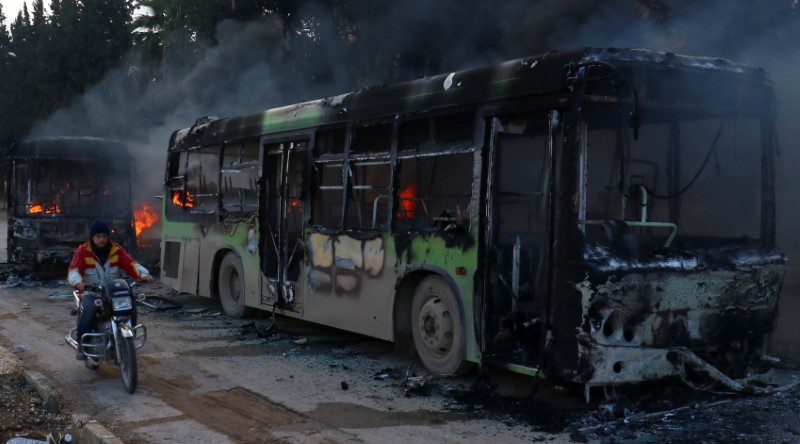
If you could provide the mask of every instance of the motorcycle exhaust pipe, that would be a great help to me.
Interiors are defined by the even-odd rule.
[[[78,344],[76,340],[72,337],[72,333],[77,330],[77,328],[73,328],[65,337],[65,342],[76,350],[78,349]]]

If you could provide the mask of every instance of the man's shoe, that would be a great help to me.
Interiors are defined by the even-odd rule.
[[[76,360],[80,361],[84,361],[86,360],[86,356],[83,351],[81,346],[79,346],[77,350],[76,356]]]

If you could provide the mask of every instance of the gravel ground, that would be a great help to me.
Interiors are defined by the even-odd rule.
[[[11,438],[19,436],[34,439],[45,440],[48,434],[55,432],[65,432],[70,425],[71,415],[62,411],[61,413],[50,413],[43,408],[41,399],[31,386],[21,379],[12,379],[0,383],[0,442],[4,443]]]
[[[118,373],[113,367],[97,373],[87,384],[103,385],[106,395],[92,398],[68,385],[61,385],[77,412],[89,407],[126,442],[164,442],[182,434],[168,430],[164,419],[135,416],[153,409],[154,403],[167,400],[177,419],[206,425],[216,433],[226,432],[233,442],[254,442],[249,438],[268,438],[273,442],[349,442],[357,437],[363,442],[389,441],[385,437],[408,436],[407,442],[429,441],[435,442],[569,442],[616,443],[800,443],[800,389],[767,396],[746,396],[692,391],[676,381],[619,389],[605,398],[602,391],[593,392],[590,405],[584,402],[582,387],[531,381],[511,374],[493,372],[491,381],[480,381],[475,373],[460,379],[430,377],[416,360],[396,357],[388,343],[283,318],[273,330],[268,314],[247,321],[224,318],[215,302],[163,290],[163,300],[181,303],[181,308],[162,310],[142,309],[141,317],[152,330],[154,342],[141,352],[142,389],[131,400],[133,405],[121,407],[113,395],[121,391]],[[6,296],[15,313],[0,314],[6,335],[34,320],[47,323],[45,330],[14,344],[1,342],[8,350],[26,343],[31,350],[16,350],[31,365],[48,352],[34,352],[39,342],[58,344],[46,349],[55,352],[65,347],[59,333],[74,321],[65,314],[68,304],[57,297],[63,285],[22,280],[13,280]],[[42,439],[49,433],[67,428],[69,416],[47,414],[36,394],[18,379],[0,385],[0,443],[16,435]],[[75,375],[87,376],[80,365],[70,361],[67,379],[51,368],[51,377],[71,385]],[[784,358],[785,376],[791,379],[797,374]],[[233,390],[226,381],[231,372],[236,375]],[[230,425],[214,428],[223,417]],[[269,396],[259,395],[266,383]],[[71,350],[60,358],[72,360]],[[122,422],[131,415],[130,425]]]

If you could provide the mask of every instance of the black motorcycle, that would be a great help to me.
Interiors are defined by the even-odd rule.
[[[87,285],[84,297],[93,297],[95,304],[98,308],[95,323],[95,332],[85,333],[81,338],[77,338],[77,328],[71,329],[64,340],[77,351],[79,342],[86,357],[85,364],[88,369],[97,369],[103,361],[119,367],[125,388],[130,394],[135,391],[137,384],[137,373],[136,350],[144,346],[147,339],[147,330],[142,324],[132,325],[132,319],[135,308],[132,289],[137,283],[129,284],[123,279],[109,279],[101,286]],[[71,315],[79,315],[83,312],[78,290],[73,292],[75,307],[72,311]],[[142,292],[136,300],[144,303],[145,296]]]

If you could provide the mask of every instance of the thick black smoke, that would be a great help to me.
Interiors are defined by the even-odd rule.
[[[173,130],[191,125],[198,117],[206,115],[229,116],[255,112],[275,106],[347,92],[357,88],[488,64],[549,50],[585,46],[645,47],[698,55],[714,55],[765,68],[774,76],[779,104],[779,134],[783,155],[778,163],[779,245],[793,257],[800,257],[800,246],[794,226],[800,220],[799,177],[794,171],[800,163],[800,153],[793,147],[799,131],[792,121],[800,106],[800,87],[794,81],[800,67],[798,20],[792,0],[728,0],[685,2],[658,0],[554,0],[489,2],[473,0],[413,0],[401,2],[385,0],[349,0],[336,9],[308,2],[299,10],[293,26],[286,29],[269,17],[251,23],[223,22],[217,27],[216,45],[205,48],[200,62],[191,66],[166,66],[159,81],[147,82],[136,60],[131,60],[74,103],[35,127],[34,135],[87,135],[125,139],[138,152],[141,196],[160,194],[167,141]]]

